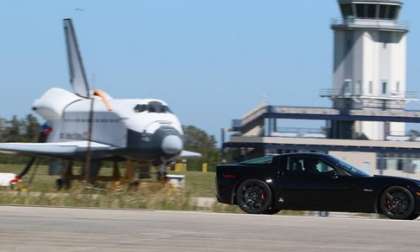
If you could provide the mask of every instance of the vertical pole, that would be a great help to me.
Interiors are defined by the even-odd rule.
[[[226,132],[225,134],[225,129],[223,128],[221,128],[221,147],[222,151],[224,148],[225,138]]]
[[[208,163],[204,162],[202,165],[202,173],[207,173],[208,171]]]
[[[88,122],[88,132],[87,139],[88,143],[86,152],[85,165],[85,179],[87,183],[90,183],[91,181],[90,171],[91,161],[91,146],[92,138],[94,115],[94,96],[90,98],[90,108]]]
[[[221,160],[224,160],[225,158],[225,136],[226,132],[224,128],[221,128],[221,141],[220,154]]]
[[[266,136],[268,137],[271,136],[272,131],[271,126],[272,128],[271,120],[272,119],[268,118],[266,119],[265,119],[267,127],[267,131],[265,135]]]
[[[275,118],[271,119],[273,120],[273,131],[276,132],[278,131],[277,124],[277,119]]]
[[[121,178],[121,176],[119,166],[117,161],[114,161],[113,164],[113,180],[116,181],[120,180]]]

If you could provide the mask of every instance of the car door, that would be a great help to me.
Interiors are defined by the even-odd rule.
[[[349,195],[351,195],[352,187],[351,179],[349,179],[344,176],[340,176],[340,171],[335,167],[319,157],[308,155],[294,155],[287,158],[287,165],[279,170],[277,187],[278,195],[277,194],[279,206],[285,209],[325,210],[329,211],[336,210],[345,210],[348,204]]]
[[[324,210],[335,211],[345,211],[368,212],[374,208],[374,200],[372,197],[372,191],[366,186],[367,178],[352,175],[347,171],[324,156],[320,156],[316,162],[315,171],[321,182],[322,182],[319,189],[319,196],[320,200],[319,205],[321,205]]]

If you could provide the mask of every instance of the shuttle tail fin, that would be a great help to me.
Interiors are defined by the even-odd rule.
[[[76,36],[73,25],[71,19],[64,19],[63,21],[68,60],[69,68],[70,81],[72,85],[74,93],[78,95],[86,98],[90,97],[90,87],[86,75]]]

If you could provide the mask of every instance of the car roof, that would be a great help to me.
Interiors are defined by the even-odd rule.
[[[329,156],[328,154],[316,152],[298,152],[294,153],[289,153],[279,154],[275,154],[272,156],[276,157],[299,156]]]

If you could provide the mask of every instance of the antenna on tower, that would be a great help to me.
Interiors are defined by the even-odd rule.
[[[270,104],[269,99],[269,97],[267,93],[263,93],[262,96],[260,103],[259,102],[258,107],[268,106]]]

